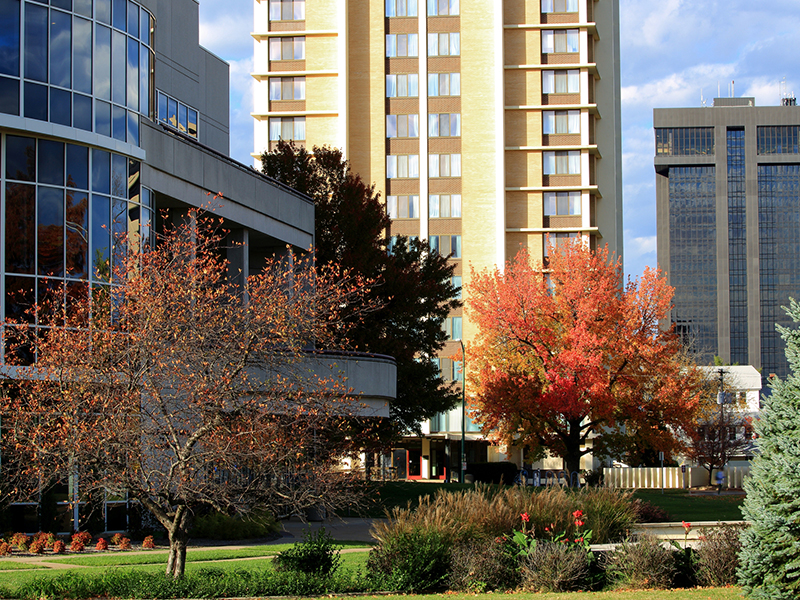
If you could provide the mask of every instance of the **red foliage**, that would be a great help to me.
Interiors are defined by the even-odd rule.
[[[110,539],[111,543],[116,546],[119,545],[120,541],[122,540],[123,536],[121,533],[115,533]]]
[[[99,551],[103,551],[108,550],[109,545],[107,541],[103,538],[99,538],[95,546],[95,549]]]
[[[119,545],[119,549],[122,550],[129,550],[131,549],[131,545],[130,540],[129,538],[124,537],[120,540]]]
[[[70,545],[70,551],[75,552],[82,552],[85,548],[85,547],[84,543],[78,540],[73,538]]]
[[[0,542],[0,556],[7,556],[12,554],[12,546],[9,544],[5,542]]]
[[[142,548],[147,549],[153,549],[156,547],[153,536],[151,535],[145,537],[142,543]]]
[[[33,554],[42,554],[45,549],[45,545],[44,541],[37,539],[31,543],[29,548],[29,552]]]
[[[72,541],[78,541],[84,545],[84,546],[90,543],[92,539],[91,533],[83,531],[85,532],[77,532],[71,536]]]
[[[60,554],[64,553],[66,546],[65,541],[56,539],[53,544],[52,551],[55,554]]]
[[[677,335],[659,328],[669,309],[673,292],[659,272],[647,269],[640,279],[622,285],[622,261],[611,259],[607,250],[590,251],[578,242],[551,249],[547,267],[534,263],[524,249],[504,269],[471,274],[468,309],[479,328],[477,339],[467,352],[478,373],[468,383],[474,392],[474,416],[488,432],[506,443],[523,444],[540,457],[545,449],[565,459],[568,470],[578,471],[581,456],[593,450],[597,454],[624,452],[632,444],[656,447],[667,452],[681,446],[674,430],[688,428],[698,402],[699,377],[685,361]],[[593,446],[585,441],[594,433]]]

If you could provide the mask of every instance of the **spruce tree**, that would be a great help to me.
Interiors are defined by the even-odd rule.
[[[771,396],[765,397],[760,417],[755,426],[758,452],[744,486],[747,493],[743,508],[744,517],[752,524],[742,535],[743,549],[740,555],[739,580],[746,595],[752,598],[775,600],[794,600],[800,597],[800,331],[779,326],[778,329],[786,343],[786,353],[791,372],[784,381],[773,377],[770,382]],[[796,324],[800,322],[800,304],[793,299],[786,311]]]

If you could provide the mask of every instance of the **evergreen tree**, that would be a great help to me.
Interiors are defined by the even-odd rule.
[[[786,354],[792,373],[784,380],[774,378],[770,380],[771,396],[765,397],[760,417],[755,426],[758,452],[745,483],[746,497],[743,508],[744,517],[752,524],[742,536],[743,549],[740,555],[739,581],[748,597],[773,600],[793,600],[800,597],[800,330],[777,326],[786,344]],[[793,299],[786,311],[796,324],[800,321],[800,304]]]

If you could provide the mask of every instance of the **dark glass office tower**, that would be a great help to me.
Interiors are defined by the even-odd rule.
[[[755,365],[765,377],[774,373],[784,378],[788,370],[783,344],[774,326],[790,324],[782,308],[793,298],[800,298],[800,110],[793,98],[785,98],[779,107],[756,107],[753,98],[716,98],[712,107],[654,110],[659,264],[676,290],[671,320],[700,363],[709,363],[718,355],[725,363]]]

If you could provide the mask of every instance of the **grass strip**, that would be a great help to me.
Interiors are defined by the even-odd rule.
[[[42,569],[46,569],[48,567],[41,565],[34,563],[28,563],[18,562],[10,560],[0,560],[0,571],[28,570]]]

